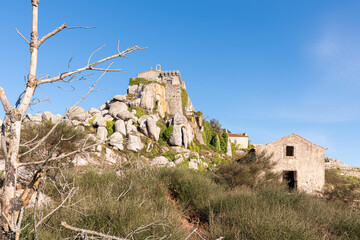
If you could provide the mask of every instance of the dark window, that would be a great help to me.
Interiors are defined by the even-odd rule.
[[[294,156],[294,146],[286,146],[286,156]]]

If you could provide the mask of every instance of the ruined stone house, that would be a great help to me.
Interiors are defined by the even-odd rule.
[[[264,145],[255,147],[258,154],[264,151],[268,154],[273,154],[272,161],[275,161],[274,171],[281,173],[281,181],[286,181],[288,185],[289,189],[295,189],[309,193],[315,194],[321,192],[323,189],[325,181],[325,152],[326,148],[317,145],[307,140],[296,134],[292,134],[290,135]]]

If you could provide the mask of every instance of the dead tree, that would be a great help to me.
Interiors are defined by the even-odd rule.
[[[52,77],[48,76],[41,78],[37,78],[37,67],[38,51],[41,45],[47,40],[65,29],[80,28],[88,28],[86,27],[69,27],[64,24],[42,37],[38,37],[38,10],[40,0],[31,0],[32,10],[32,28],[30,42],[18,32],[21,37],[29,44],[30,52],[30,62],[29,73],[27,78],[24,92],[18,99],[16,104],[11,105],[3,88],[0,87],[0,99],[6,114],[5,120],[1,128],[1,143],[5,159],[5,176],[4,185],[2,190],[1,203],[1,218],[3,238],[12,239],[15,234],[17,239],[20,233],[19,230],[19,221],[22,215],[22,211],[26,203],[36,188],[37,180],[42,178],[40,171],[33,180],[35,181],[29,188],[25,189],[26,192],[19,199],[15,195],[17,180],[17,169],[20,165],[19,160],[19,150],[21,127],[22,121],[27,111],[33,100],[35,91],[40,85],[58,82],[68,83],[75,78],[80,79],[79,74],[87,70],[105,72],[109,71],[114,72],[121,71],[121,69],[105,69],[99,65],[115,58],[124,57],[129,53],[140,48],[139,46],[135,46],[122,51],[117,50],[115,54],[102,59],[95,62],[91,63],[91,57],[96,51],[90,57],[88,62],[84,67],[77,69],[68,71]],[[5,137],[8,140],[5,142]]]

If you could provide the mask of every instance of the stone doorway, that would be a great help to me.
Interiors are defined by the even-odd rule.
[[[291,192],[291,190],[296,190],[297,188],[297,175],[296,171],[283,171],[283,182],[287,183],[288,188]]]

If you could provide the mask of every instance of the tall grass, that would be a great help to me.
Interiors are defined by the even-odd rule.
[[[134,239],[145,239],[150,236],[157,238],[171,233],[170,239],[184,239],[195,227],[199,228],[198,232],[204,239],[215,239],[221,237],[228,239],[360,239],[360,212],[340,202],[330,202],[316,197],[294,192],[289,193],[285,188],[272,185],[263,185],[253,188],[244,185],[232,187],[219,175],[212,172],[198,171],[182,168],[144,169],[140,170],[132,169],[124,170],[125,177],[118,177],[113,169],[90,168],[81,170],[70,170],[65,176],[79,187],[79,192],[72,202],[80,201],[75,208],[63,208],[57,212],[39,228],[40,239],[59,239],[76,235],[71,231],[61,228],[60,222],[65,220],[68,224],[78,227],[124,237],[137,228],[161,219],[165,219],[161,225],[152,226],[145,231],[134,235]],[[23,239],[32,239],[32,235],[27,235],[32,228],[32,219],[30,209],[26,216],[25,222],[30,224],[23,233]],[[47,189],[53,199],[60,202],[57,191],[48,184]],[[118,197],[131,186],[129,192],[118,200]],[[39,215],[44,214],[51,209],[42,209]],[[190,239],[200,239],[197,235],[193,234]]]

